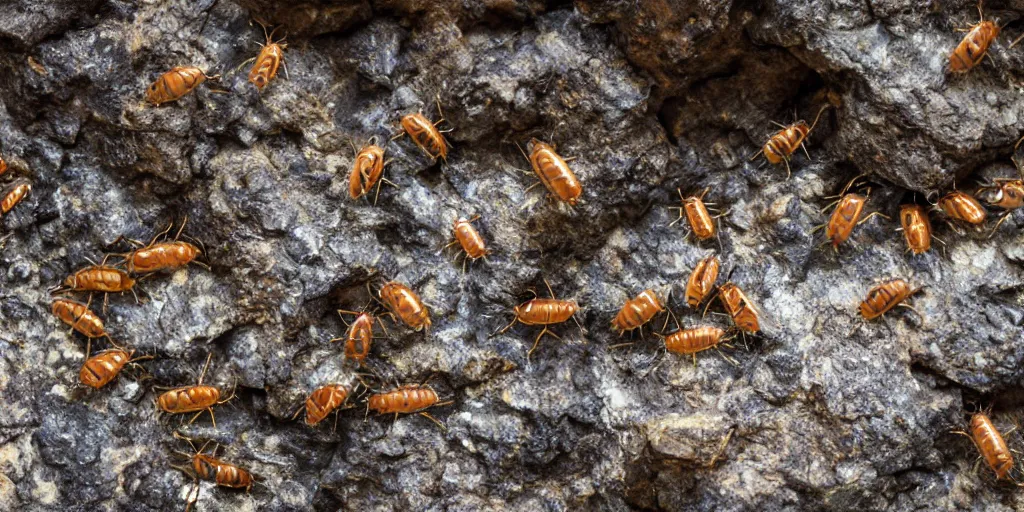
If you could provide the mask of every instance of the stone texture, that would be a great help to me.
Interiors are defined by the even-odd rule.
[[[1020,495],[979,468],[971,441],[955,434],[971,412],[989,406],[1000,429],[1019,422],[1024,310],[1020,215],[1012,215],[993,238],[981,231],[958,234],[933,214],[933,227],[945,244],[922,256],[907,255],[897,221],[873,217],[836,254],[820,246],[829,198],[855,175],[868,174],[871,210],[896,218],[899,204],[957,187],[971,192],[980,180],[1017,175],[1009,160],[1017,136],[1019,50],[1007,46],[1021,32],[1012,1],[986,5],[986,15],[1007,24],[988,61],[962,78],[943,71],[963,25],[977,19],[974,3],[957,1],[934,9],[888,0],[867,3],[788,1],[336,1],[66,2],[55,0],[0,6],[0,150],[17,177],[33,182],[33,194],[1,220],[0,319],[0,509],[176,510],[183,507],[193,481],[177,469],[190,447],[171,433],[219,443],[221,457],[252,470],[261,479],[249,494],[201,484],[196,510],[565,510],[569,509],[766,510],[1013,510],[1024,508]],[[97,392],[75,387],[87,344],[49,314],[49,286],[108,251],[118,235],[144,240],[187,216],[186,234],[203,242],[210,270],[197,265],[143,279],[141,298],[113,295],[104,317],[114,340],[154,357]],[[765,332],[692,359],[666,354],[656,335],[618,337],[608,325],[623,302],[646,288],[669,292],[680,323],[730,325],[716,305],[703,320],[679,299],[692,266],[711,252],[765,314]],[[449,405],[432,410],[446,430],[419,416],[367,418],[361,399],[316,429],[291,419],[312,389],[333,381],[382,387],[428,380]],[[366,369],[342,360],[344,324],[334,310],[374,307],[366,290],[394,278],[414,288],[430,308],[434,326],[419,334],[386,320],[389,336],[376,339]],[[554,142],[584,183],[579,207],[558,206],[539,188],[518,148],[534,137]],[[214,357],[203,381],[235,396],[216,408],[217,423],[155,415],[156,388],[194,384],[209,353]],[[539,328],[519,324],[501,335],[515,305],[545,291],[545,278],[558,296],[577,299],[584,310],[527,356]],[[793,176],[751,158],[781,122],[813,118],[822,105],[831,105],[792,164]],[[346,196],[353,148],[374,137],[388,148],[387,179],[376,204]],[[431,161],[405,137],[389,142],[401,116],[418,110],[437,121],[439,99],[453,148],[446,165]],[[720,239],[696,245],[675,221],[676,189],[696,194],[705,189],[723,216]],[[164,71],[187,63],[224,76],[176,102],[157,108],[144,104],[144,89]],[[855,309],[873,283],[900,276],[925,289],[910,301],[922,317],[902,308],[864,325]],[[245,78],[265,33],[254,20],[287,26],[286,69],[260,94]],[[495,254],[466,266],[444,247],[458,216],[472,216]]]

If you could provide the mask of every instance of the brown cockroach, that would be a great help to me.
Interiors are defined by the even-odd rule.
[[[554,146],[534,138],[529,142],[532,147],[530,154],[527,158],[531,165],[534,172],[550,193],[560,201],[573,206],[577,204],[582,192],[582,186],[576,176],[567,163],[555,150]],[[537,184],[530,186],[531,190]]]
[[[443,250],[458,244],[462,247],[464,259],[463,266],[463,270],[465,273],[467,261],[473,261],[485,257],[491,253],[481,235],[471,224],[481,218],[478,214],[467,220],[461,217],[456,220],[454,224],[454,239],[447,244]]]
[[[732,317],[733,321],[737,328],[743,332],[752,333],[756,333],[761,330],[760,323],[760,311],[747,297],[739,287],[731,282],[727,282],[719,288],[719,297],[728,314]]]
[[[969,225],[976,226],[983,224],[987,217],[987,212],[977,199],[970,195],[960,191],[955,190],[939,199],[938,205],[948,218],[954,221],[958,221]]]
[[[699,262],[690,276],[687,284],[685,293],[687,304],[693,308],[697,308],[702,301],[710,294],[718,277],[720,265],[719,261],[713,254],[706,257]]]
[[[871,320],[881,316],[896,306],[908,307],[920,316],[912,307],[900,303],[923,289],[923,287],[911,289],[908,283],[902,279],[895,279],[870,288],[866,299],[860,303],[859,310],[865,320]]]
[[[979,412],[972,415],[970,423],[970,437],[989,466],[995,472],[997,480],[1007,478],[1014,465],[1012,454],[1002,435],[988,416],[984,413]]]
[[[752,156],[751,160],[762,154],[769,163],[773,165],[784,162],[787,170],[787,181],[791,176],[789,161],[795,151],[799,148],[803,148],[808,158],[810,158],[803,143],[815,126],[821,115],[831,105],[823,105],[819,111],[813,123],[809,126],[802,120],[788,126],[774,123],[782,129],[768,139],[760,151]]]
[[[879,212],[873,212],[862,218],[861,215],[870,195],[870,189],[863,195],[852,193],[847,193],[861,176],[855,176],[842,190],[837,201],[825,207],[823,211],[835,205],[834,209],[827,224],[816,227],[814,231],[826,227],[826,244],[831,244],[834,250],[838,253],[838,246],[847,240],[856,226],[865,222],[874,216],[887,217]]]
[[[0,155],[0,176],[1,176],[6,173],[8,169],[8,165],[6,161]]]
[[[157,106],[163,103],[174,101],[188,94],[205,81],[218,79],[220,75],[207,76],[200,68],[191,66],[185,67],[178,66],[173,68],[159,77],[146,91],[147,100]]]
[[[431,323],[428,310],[418,295],[406,285],[395,281],[391,281],[385,284],[378,293],[380,299],[393,316],[397,316],[406,325],[416,331],[429,330]]]
[[[86,354],[86,359],[80,371],[79,377],[81,384],[97,389],[102,388],[116,378],[124,366],[142,360],[152,359],[154,356],[141,356],[133,359],[134,350],[130,351],[120,348],[108,349],[89,356],[91,345],[91,339]]]
[[[436,122],[432,123],[420,112],[405,115],[401,119],[400,123],[404,131],[391,139],[394,140],[407,134],[413,141],[427,156],[433,160],[440,158],[446,163],[450,145],[443,134],[452,130],[439,130],[438,125],[445,121],[444,115],[441,109],[440,100],[438,95],[437,104],[440,119]]]
[[[105,330],[103,321],[99,316],[89,309],[89,304],[65,298],[58,298],[53,300],[51,308],[53,314],[76,331],[84,335],[88,338],[109,337],[108,333]]]
[[[1001,208],[1005,210],[1011,210],[1024,207],[1024,180],[1020,179],[1011,179],[1001,178],[993,181],[993,183],[979,188],[977,192],[977,198],[989,205]]]
[[[996,23],[984,20],[981,1],[978,2],[979,22],[966,30],[967,33],[950,55],[949,71],[954,74],[964,74],[979,64],[986,55],[991,44],[999,34],[1001,29]]]
[[[726,331],[718,327],[712,326],[700,326],[686,329],[680,329],[666,336],[664,340],[667,351],[685,355],[692,355],[696,367],[696,354],[705,350],[715,348],[728,338],[725,338]]]
[[[304,408],[306,413],[305,418],[307,425],[314,426],[320,422],[345,403],[351,393],[350,387],[342,384],[329,384],[320,387],[313,391],[306,400]],[[296,414],[301,413],[301,408]]]
[[[371,138],[369,143],[356,153],[352,170],[349,177],[349,192],[352,199],[356,200],[366,195],[377,185],[377,190],[374,200],[375,205],[379,196],[380,187],[384,182],[392,183],[382,177],[386,163],[385,158],[385,150],[375,143],[375,139]]]
[[[373,324],[380,319],[375,317],[371,313],[342,310],[337,310],[338,314],[344,319],[343,314],[350,314],[357,315],[356,320],[351,323],[344,338],[333,338],[330,342],[345,341],[345,345],[344,350],[346,359],[351,359],[357,361],[359,365],[363,365],[365,360],[369,353],[371,348],[373,337]],[[380,326],[387,332],[382,321]]]
[[[652,289],[647,289],[640,293],[637,297],[627,300],[615,317],[611,323],[612,328],[620,331],[620,336],[625,332],[640,328],[659,313],[665,310],[665,306],[662,304],[657,295]]]
[[[203,385],[202,382],[212,357],[212,352],[208,357],[205,365],[196,385],[186,386],[172,389],[161,394],[157,399],[157,405],[162,411],[172,414],[196,413],[188,423],[192,424],[205,410],[209,412],[212,424],[216,428],[213,406],[228,402],[234,395],[220,401],[220,391],[216,387]]]
[[[236,465],[228,463],[215,457],[219,445],[215,445],[211,455],[204,454],[208,441],[197,450],[191,439],[174,432],[174,437],[187,440],[194,453],[174,452],[180,455],[186,457],[190,460],[189,466],[171,466],[191,476],[194,481],[193,485],[196,495],[192,498],[193,490],[190,490],[186,499],[187,503],[186,512],[190,511],[192,505],[198,500],[199,494],[198,480],[213,481],[217,486],[242,489],[250,491],[256,479],[252,473]]]
[[[375,411],[379,414],[394,414],[396,419],[401,414],[419,414],[431,420],[443,429],[445,425],[424,410],[431,407],[449,405],[454,401],[441,402],[436,391],[426,384],[412,384],[400,386],[390,391],[372,394],[367,400],[367,409]]]
[[[136,280],[125,271],[118,268],[105,265],[101,263],[80,269],[65,279],[63,287],[56,290],[57,293],[68,291],[77,291],[100,292],[104,293],[103,311],[106,313],[108,293],[122,293],[129,290],[139,303],[139,299],[135,289]]]
[[[31,190],[31,184],[25,181],[18,181],[10,188],[5,192],[0,202],[0,214],[6,214],[9,212],[29,194]]]
[[[533,345],[526,355],[528,359],[538,345],[542,336],[546,333],[556,338],[561,339],[557,334],[550,330],[549,326],[565,322],[572,318],[583,331],[582,327],[574,316],[579,307],[575,300],[561,300],[556,298],[549,284],[545,279],[545,283],[552,298],[548,299],[535,298],[513,308],[514,318],[510,323],[496,334],[504,333],[517,322],[527,325],[540,325],[544,328],[537,336]]]
[[[266,26],[260,23],[263,28],[267,43],[263,45],[248,76],[248,81],[254,84],[260,92],[276,75],[280,66],[284,64],[283,52],[287,47],[283,38],[275,42],[273,40],[273,36],[279,26],[267,35]]]
[[[140,248],[123,255],[123,262],[129,272],[138,274],[177,269],[194,262],[206,266],[195,259],[202,253],[199,247],[191,243],[178,240],[187,222],[186,217],[172,241],[156,242],[160,237],[166,235],[173,225],[173,221],[163,232],[156,235],[149,243],[145,245],[138,241],[128,240],[132,244]]]
[[[922,206],[915,204],[905,204],[900,206],[900,219],[903,232],[908,246],[907,251],[912,251],[916,256],[930,250],[932,238],[931,227],[927,212]]]
[[[994,235],[1002,223],[1011,215],[1013,211],[1024,206],[1024,170],[1016,159],[1012,159],[1022,177],[1018,179],[1011,179],[1003,178],[995,179],[991,184],[987,184],[979,188],[975,194],[978,199],[988,204],[1006,210],[992,229],[990,236]]]
[[[716,225],[714,219],[725,215],[722,214],[712,217],[706,205],[713,203],[705,203],[703,200],[704,196],[709,192],[710,188],[706,188],[699,196],[694,196],[684,197],[680,189],[676,189],[682,202],[682,206],[670,208],[679,210],[679,217],[668,225],[672,226],[684,218],[688,221],[691,231],[697,239],[701,241],[706,240],[715,236],[717,232]]]

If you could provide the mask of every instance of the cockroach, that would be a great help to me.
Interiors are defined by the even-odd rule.
[[[192,495],[194,490],[190,490],[186,499],[187,503],[186,512],[190,510],[192,505],[198,500],[199,494],[198,480],[210,481],[221,487],[244,489],[249,493],[256,479],[249,471],[238,466],[224,461],[215,457],[219,445],[215,445],[211,456],[203,453],[210,441],[205,443],[197,450],[191,439],[182,436],[175,432],[174,437],[187,440],[194,453],[174,452],[190,459],[190,466],[172,466],[188,475],[194,480],[193,487],[196,494],[194,499]]]
[[[133,359],[134,351],[130,352],[120,348],[115,348],[102,351],[88,357],[89,348],[87,351],[87,357],[80,371],[79,377],[81,384],[97,389],[102,388],[116,378],[124,366],[141,360],[152,359],[154,356],[143,356]]]
[[[641,328],[655,316],[659,313],[665,310],[665,306],[662,304],[657,295],[653,290],[647,289],[634,298],[627,300],[611,323],[612,328],[620,331],[620,336],[626,331],[631,331],[637,328]]]
[[[932,236],[931,231],[931,225],[926,211],[922,206],[915,204],[905,204],[900,206],[900,219],[903,232],[908,246],[907,251],[911,251],[916,255],[926,252],[930,249]]]
[[[31,184],[27,182],[22,181],[16,183],[13,187],[9,188],[0,200],[0,214],[6,214],[9,212],[29,194],[31,190]]]
[[[349,179],[349,192],[352,199],[356,200],[368,194],[376,184],[378,188],[374,201],[375,205],[379,195],[380,185],[387,180],[383,180],[383,174],[385,163],[385,150],[374,143],[372,139],[370,143],[357,152]]]
[[[69,291],[77,291],[100,292],[104,293],[104,312],[106,312],[107,300],[107,293],[122,293],[130,290],[138,303],[138,296],[134,289],[136,282],[127,272],[117,268],[102,264],[89,266],[77,271],[65,279],[63,288],[59,289],[58,292]]]
[[[149,244],[145,245],[138,241],[128,240],[132,244],[141,247],[124,255],[123,262],[129,272],[138,274],[177,269],[194,262],[201,252],[199,247],[188,242],[178,240],[187,222],[186,217],[172,241],[157,242],[157,239],[169,232],[173,224],[169,225],[163,232],[156,235]]]
[[[436,391],[424,384],[412,384],[400,386],[390,391],[372,394],[367,400],[367,408],[381,414],[394,414],[396,419],[401,414],[419,414],[429,419],[444,428],[443,424],[424,410],[431,407],[448,405],[453,403],[453,401],[440,402]]]
[[[906,299],[920,291],[922,287],[911,289],[908,283],[902,279],[895,279],[873,287],[869,291],[865,300],[861,302],[859,309],[861,314],[865,320],[872,320],[882,315],[902,303]],[[914,310],[910,306],[902,306]]]
[[[363,364],[370,351],[373,337],[373,324],[380,319],[367,312],[359,312],[343,310],[338,310],[338,315],[349,314],[357,315],[357,319],[350,324],[345,338],[333,338],[330,342],[345,341],[345,345],[344,350],[346,359],[351,359],[357,361],[359,365]],[[380,326],[386,330],[382,321]],[[345,321],[343,315],[341,320]]]
[[[75,330],[89,338],[107,337],[109,340],[109,335],[105,330],[103,321],[94,312],[89,309],[89,304],[65,298],[57,298],[52,303],[52,313],[61,320]]]
[[[77,271],[65,279],[64,286],[71,291],[89,291],[113,293],[128,291],[132,290],[136,281],[125,271],[114,267],[102,265],[93,265]]]
[[[755,305],[751,302],[740,288],[731,282],[727,282],[720,287],[719,292],[719,297],[728,314],[732,317],[734,323],[742,332],[755,333],[761,331],[760,324],[759,311]]]
[[[691,274],[686,287],[686,300],[688,305],[693,308],[697,308],[702,301],[710,294],[718,277],[720,265],[719,261],[713,254],[703,259],[699,262]]]
[[[1010,449],[1001,434],[987,415],[979,411],[971,417],[970,426],[970,437],[989,466],[995,472],[997,481],[1007,477],[1015,464]]]
[[[809,126],[802,120],[787,126],[774,123],[782,129],[768,139],[760,151],[752,156],[751,160],[762,154],[770,164],[775,165],[785,163],[787,171],[787,181],[791,176],[791,171],[789,163],[793,153],[799,148],[803,148],[808,158],[810,158],[803,143],[815,126],[821,115],[830,105],[823,105],[819,111],[813,123]]]
[[[968,194],[960,191],[954,190],[940,199],[938,203],[939,206],[949,219],[976,226],[984,223],[987,217],[987,212],[977,199]]]
[[[405,115],[401,119],[400,123],[404,131],[395,136],[392,140],[399,138],[406,133],[412,140],[427,156],[433,160],[440,158],[446,163],[449,150],[449,144],[444,136],[449,130],[442,131],[438,129],[438,125],[445,121],[444,115],[441,109],[439,96],[436,101],[440,118],[437,122],[432,123],[420,112]]]
[[[545,279],[546,285],[552,298],[548,299],[535,298],[513,308],[514,317],[511,323],[498,332],[498,334],[504,333],[517,322],[527,325],[540,325],[544,328],[537,336],[533,345],[527,354],[528,359],[538,345],[542,336],[546,333],[556,338],[561,339],[557,334],[550,330],[549,326],[565,322],[571,318],[575,320],[574,314],[580,309],[575,300],[564,300],[556,299],[550,286]]]
[[[407,286],[394,280],[385,284],[379,291],[378,295],[383,303],[393,315],[398,317],[409,327],[416,331],[429,330],[431,323],[428,310],[418,295]]]
[[[208,76],[198,67],[179,67],[173,68],[159,77],[147,90],[146,95],[149,102],[157,106],[163,103],[174,101],[188,94],[205,81],[218,79],[219,75]]]
[[[999,34],[1001,29],[996,23],[984,20],[981,2],[978,2],[979,22],[967,29],[967,33],[950,55],[949,69],[952,74],[964,74],[979,64],[985,56],[991,44]]]
[[[1010,179],[1002,178],[994,180],[993,183],[980,187],[976,194],[978,199],[992,206],[1002,208],[1005,212],[996,223],[991,232],[990,236],[995,234],[1001,224],[1011,215],[1013,211],[1024,206],[1024,171],[1014,158],[1014,163],[1021,174],[1021,179]]]
[[[485,257],[491,253],[479,232],[473,227],[472,223],[480,218],[478,214],[467,220],[461,217],[456,220],[454,224],[454,239],[445,246],[444,250],[457,244],[461,245],[464,258],[463,267],[464,273],[466,263],[470,260],[474,261],[481,258]]]
[[[678,218],[670,224],[670,227],[684,218],[688,221],[692,232],[697,239],[701,241],[706,240],[715,236],[717,232],[715,222],[703,200],[704,196],[709,192],[710,188],[706,188],[699,196],[694,196],[684,197],[680,189],[676,189],[682,202],[682,207],[672,207],[679,209],[680,213]]]
[[[312,392],[305,402],[305,409],[306,413],[305,420],[308,425],[312,426],[317,424],[327,417],[329,414],[345,403],[350,394],[350,387],[340,384],[329,384],[318,388]]]
[[[226,402],[232,398],[231,396],[220,401],[220,392],[216,387],[203,385],[202,382],[212,357],[212,352],[208,357],[202,372],[196,385],[175,388],[165,392],[157,398],[157,405],[162,411],[172,414],[179,414],[197,412],[189,422],[191,424],[205,411],[209,412],[212,424],[216,428],[214,413],[212,407]]]
[[[261,22],[266,38],[266,44],[263,45],[248,76],[248,81],[254,84],[260,92],[276,75],[280,66],[284,63],[283,52],[288,46],[284,43],[285,37],[274,43],[273,36],[279,26],[267,35],[266,28]]]
[[[725,338],[726,331],[718,327],[712,326],[701,326],[693,328],[681,329],[666,336],[664,340],[667,351],[685,355],[691,355],[696,366],[696,354],[703,351],[717,347]]]
[[[838,252],[838,246],[847,240],[856,226],[865,222],[875,216],[887,217],[879,212],[873,212],[861,219],[861,215],[870,195],[870,189],[863,195],[847,192],[861,176],[856,176],[848,183],[839,194],[839,199],[831,205],[825,207],[826,210],[833,205],[835,206],[828,223],[824,225],[826,229],[826,243],[830,243],[835,251]],[[821,229],[821,225],[814,230]]]
[[[1007,210],[1013,210],[1024,206],[1024,180],[1020,179],[1008,179],[1003,178],[994,180],[992,184],[979,188],[976,195],[978,199],[990,205]]]
[[[6,173],[8,169],[8,165],[6,161],[0,155],[0,176],[1,176]]]
[[[530,154],[527,158],[530,162],[534,172],[548,191],[560,201],[573,206],[577,204],[582,191],[582,186],[574,173],[563,158],[556,152],[553,146],[534,138],[530,142],[532,148]]]

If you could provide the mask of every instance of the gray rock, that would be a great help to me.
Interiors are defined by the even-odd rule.
[[[1007,432],[1019,419],[1024,316],[1022,216],[1014,212],[994,235],[987,229],[958,233],[935,211],[931,226],[944,242],[920,257],[907,254],[897,218],[900,203],[933,200],[953,186],[972,193],[984,181],[1018,175],[1009,160],[1023,103],[1016,93],[1017,55],[1014,4],[991,5],[985,15],[1006,25],[987,62],[960,78],[944,73],[949,53],[962,36],[952,29],[977,16],[968,1],[928,11],[888,0],[854,3],[579,0],[573,3],[530,1],[313,0],[290,4],[260,0],[142,3],[50,1],[0,6],[0,36],[7,41],[0,92],[0,151],[12,169],[0,185],[28,179],[34,191],[0,223],[0,320],[0,509],[178,510],[193,498],[184,435],[259,477],[250,493],[200,483],[195,510],[537,510],[541,509],[798,510],[1021,509],[1019,493],[997,482],[960,431],[971,413],[990,406],[996,426]],[[130,293],[92,298],[114,341],[154,358],[129,366],[103,390],[87,390],[76,384],[87,342],[49,313],[49,289],[79,267],[131,248],[119,236],[146,241],[188,218],[183,234],[204,246],[200,264],[143,278],[137,303]],[[619,336],[609,324],[624,302],[649,287],[668,299],[681,326],[732,324],[716,301],[706,313],[688,309],[681,297],[693,265],[709,254],[762,311],[763,334],[736,337],[694,359],[665,352],[660,336],[676,322],[660,313],[641,333]],[[520,150],[532,137],[555,143],[584,186],[578,207],[559,206],[537,182]],[[860,225],[836,253],[821,244],[831,196],[861,173],[870,181],[867,211],[885,213]],[[579,301],[578,321],[554,326],[527,358],[540,326],[509,325],[514,305],[547,293],[546,281],[558,297]],[[427,382],[445,404],[428,410],[445,428],[422,416],[370,415],[364,402],[370,392]],[[830,104],[787,173],[753,157],[780,123],[813,116]],[[203,381],[231,398],[209,415],[157,415],[154,401],[163,388],[196,384],[211,353]],[[391,320],[370,295],[389,279],[408,284],[429,307],[433,328],[417,333]],[[379,197],[350,201],[347,186],[355,149],[372,139],[386,148],[388,163]],[[189,64],[223,76],[158,109],[143,102],[144,89],[170,67]],[[286,68],[260,93],[246,79],[265,34],[252,20],[284,25]],[[721,220],[718,238],[697,244],[677,220],[678,196],[705,190]],[[871,286],[896,276],[924,289],[903,307],[865,323],[856,310]],[[446,162],[434,162],[398,130],[401,116],[418,111],[438,122],[453,146]],[[352,386],[349,403],[314,429],[295,416],[312,390],[330,382]],[[363,367],[345,359],[342,341],[352,316],[336,309],[379,314],[371,355]],[[494,253],[465,265],[448,244],[456,218],[470,216]],[[1018,450],[1024,442],[1016,431],[1006,438]]]

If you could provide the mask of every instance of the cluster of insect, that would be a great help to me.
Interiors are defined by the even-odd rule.
[[[202,253],[198,245],[181,239],[184,221],[173,239],[167,239],[171,225],[147,244],[126,239],[133,247],[129,253],[107,254],[102,261],[73,272],[54,292],[52,314],[89,340],[86,358],[79,375],[81,384],[98,390],[106,385],[125,367],[152,356],[135,357],[133,351],[114,344],[101,317],[91,309],[93,294],[102,293],[105,313],[109,293],[137,292],[138,282],[160,272],[176,270],[196,261]],[[692,356],[695,366],[698,353],[725,345],[733,331],[752,336],[760,332],[766,316],[732,280],[717,286],[721,264],[714,254],[699,261],[687,280],[684,296],[687,307],[707,313],[716,295],[734,327],[728,329],[706,324],[683,329],[671,308],[671,290],[664,300],[651,288],[626,301],[610,324],[620,334],[640,329],[663,311],[675,320],[676,331],[660,334],[667,352]],[[365,407],[380,414],[420,414],[440,424],[426,409],[446,404],[426,382],[372,390],[359,378],[359,384],[326,382],[312,390],[296,417],[305,409],[305,424],[315,426],[353,401],[358,386],[365,388]],[[376,311],[337,311],[344,321],[347,314],[355,317],[344,336],[330,341],[343,341],[345,358],[363,368],[370,353],[376,324],[387,334],[381,314],[416,331],[428,331],[432,323],[427,306],[409,286],[392,280],[370,294],[381,307]],[[995,225],[993,233],[1011,211],[1024,205],[1024,179],[1002,179],[980,186],[974,196],[954,189],[932,206],[956,226],[982,227],[988,216],[981,202],[1008,212]],[[576,207],[584,191],[580,180],[552,145],[533,138],[523,153],[537,177],[555,200]],[[512,308],[513,321],[498,332],[503,334],[517,323],[541,328],[526,356],[531,357],[545,333],[559,339],[550,327],[574,319],[581,306],[574,300],[558,299],[545,280],[550,298],[536,297]],[[864,214],[871,189],[857,177],[841,190],[825,228],[826,242],[837,252],[856,226],[881,213]],[[168,414],[195,413],[190,423],[207,411],[215,427],[214,406],[228,401],[217,387],[201,383],[211,362],[209,356],[196,384],[168,390],[157,397],[157,408]],[[196,481],[207,480],[226,487],[251,489],[255,478],[248,470],[216,458],[217,446],[207,455],[208,442],[197,449],[191,439],[184,438],[192,448],[189,465],[180,467]],[[369,196],[375,187],[374,205],[384,183],[396,186],[385,178],[386,150],[373,138],[356,152],[349,178],[349,195],[354,201]],[[429,159],[447,161],[451,146],[440,127],[445,117],[437,100],[439,120],[434,123],[421,113],[407,114],[399,120],[403,131],[390,140],[407,135]],[[206,81],[220,79],[196,67],[176,67],[160,76],[146,91],[146,100],[157,106],[180,99]],[[1005,442],[986,414],[978,413],[970,420],[970,436],[1000,480],[1007,476],[1014,463]],[[828,105],[824,106],[809,126],[804,120],[780,128],[753,157],[761,155],[772,165],[784,164],[790,176],[790,160],[814,128]],[[974,25],[950,56],[950,72],[965,73],[980,63],[1001,28],[985,19]],[[900,278],[872,287],[858,309],[865,320],[875,320],[919,291]],[[909,251],[916,255],[929,251],[933,236],[927,208],[919,204],[902,204],[899,209],[901,228]],[[704,201],[707,189],[699,195],[683,196],[677,221],[685,219],[697,243],[714,238],[718,232],[716,216]],[[277,40],[263,26],[266,39],[247,78],[261,92],[284,64],[284,39]],[[492,253],[473,224],[480,216],[455,220],[453,238],[444,248],[460,245],[466,261],[475,261]],[[32,186],[25,180],[16,180],[0,195],[0,214],[6,214],[28,194]],[[90,355],[93,340],[105,338],[112,347]],[[7,171],[7,164],[0,158],[0,177]],[[85,303],[74,298],[75,293],[89,295]],[[107,265],[111,257],[121,260]]]

